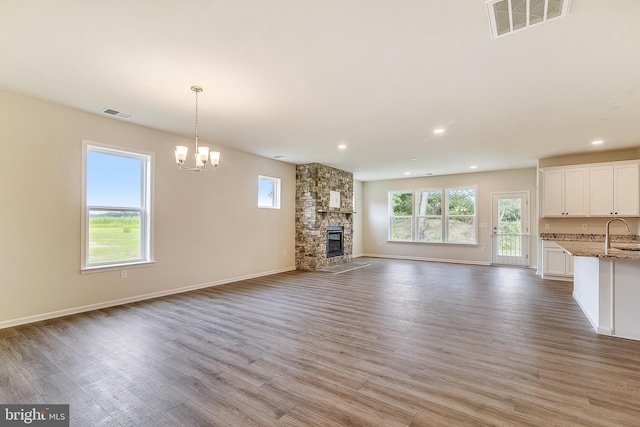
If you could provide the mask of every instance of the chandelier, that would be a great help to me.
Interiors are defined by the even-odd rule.
[[[195,166],[191,167],[184,165],[187,158],[188,151],[188,147],[184,146],[176,146],[175,153],[176,162],[180,170],[199,172],[213,172],[219,163],[220,157],[220,152],[214,151],[210,152],[208,147],[198,146],[198,94],[204,90],[199,86],[191,86],[191,90],[195,93]],[[211,168],[205,168],[210,158]]]

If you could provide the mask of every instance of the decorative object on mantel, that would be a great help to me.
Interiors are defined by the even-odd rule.
[[[340,203],[341,195],[339,191],[330,191],[329,207],[332,208],[340,208],[341,204]]]
[[[214,151],[210,152],[208,147],[198,147],[198,94],[204,90],[199,86],[191,86],[191,90],[195,93],[195,167],[189,167],[184,165],[188,154],[188,147],[184,146],[176,146],[175,153],[176,162],[180,170],[199,172],[213,172],[219,163],[220,157],[220,152]],[[209,169],[205,168],[210,156],[212,168]]]

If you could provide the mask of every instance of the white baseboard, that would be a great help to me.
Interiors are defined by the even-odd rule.
[[[541,278],[543,279],[560,281],[573,282],[575,277],[571,276],[558,276],[546,274],[541,274]]]
[[[448,263],[461,264],[474,265],[491,266],[490,262],[473,261],[465,260],[448,259],[434,258],[418,257],[404,256],[392,255],[370,254],[362,254],[363,257],[383,258],[390,259],[410,260],[417,261],[424,261],[435,262]]]
[[[613,336],[613,330],[610,328],[603,328],[599,327],[595,330],[598,334],[603,335]]]
[[[578,296],[575,292],[572,293],[573,297],[580,307],[585,316],[592,326],[593,330],[597,333],[603,335],[607,335],[612,336],[613,332],[611,328],[605,328],[599,327],[593,318],[589,315],[582,302]]]
[[[36,322],[95,310],[151,299],[177,294],[200,289],[260,277],[296,270],[294,266],[285,268],[274,270],[210,282],[193,285],[141,295],[76,307],[24,317],[2,321],[0,323],[0,329],[12,327]]]

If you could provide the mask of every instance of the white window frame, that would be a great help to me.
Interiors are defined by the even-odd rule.
[[[415,192],[410,190],[403,191],[390,191],[388,194],[388,211],[389,215],[388,232],[388,241],[407,242],[414,241],[415,235],[415,223],[414,218],[416,198]],[[412,194],[412,216],[401,215],[397,215],[397,216],[393,214],[393,194]],[[411,231],[409,239],[394,239],[392,235],[393,225],[394,219],[409,219],[411,224]]]
[[[421,189],[415,191],[415,208],[414,212],[416,219],[415,227],[416,233],[415,237],[417,242],[436,243],[441,243],[445,241],[444,218],[443,211],[446,206],[445,197],[445,193],[443,188],[431,188],[429,189]],[[425,192],[434,193],[439,192],[441,195],[441,215],[419,215],[419,206],[420,199],[419,194]],[[419,238],[419,223],[422,218],[426,219],[433,218],[439,218],[441,222],[440,229],[440,241],[430,241]]]
[[[457,186],[400,191],[388,191],[388,213],[389,217],[388,228],[388,240],[398,242],[411,242],[433,244],[474,245],[478,245],[478,189],[477,185],[468,185],[464,186]],[[435,218],[435,215],[418,215],[419,192],[438,192],[439,190],[442,194],[441,223],[441,241],[430,241],[418,239],[418,223],[421,218]],[[454,190],[474,190],[474,215],[449,215],[449,191]],[[450,217],[467,217],[473,219],[474,237],[473,242],[452,242],[449,238],[449,221]],[[406,193],[412,193],[412,216],[394,216],[392,206],[392,198],[394,194],[403,194]],[[411,239],[396,239],[392,238],[392,225],[394,218],[410,218],[412,226],[411,235]]]
[[[477,203],[478,193],[477,186],[456,186],[454,187],[445,187],[443,191],[443,195],[446,199],[445,205],[443,209],[443,228],[444,226],[443,242],[451,244],[461,244],[474,245],[478,243]],[[449,192],[455,190],[474,190],[474,215],[449,215]],[[449,219],[452,217],[464,217],[473,219],[474,237],[473,242],[451,242],[449,238]]]
[[[118,269],[123,267],[148,265],[153,263],[152,208],[152,185],[154,158],[153,153],[145,152],[129,148],[83,140],[82,185],[82,231],[81,260],[81,272],[88,272],[109,269]],[[141,208],[135,208],[116,206],[91,206],[87,204],[87,155],[89,151],[137,159],[142,161],[141,176]],[[123,260],[95,263],[89,263],[89,214],[96,211],[112,212],[114,211],[140,213],[140,258],[131,260]]]
[[[281,179],[262,175],[258,175],[258,191],[257,204],[258,208],[271,209],[280,209],[281,191]],[[272,201],[271,205],[261,205],[260,198],[260,191],[259,189],[260,181],[268,181],[273,183],[274,193],[272,197]]]

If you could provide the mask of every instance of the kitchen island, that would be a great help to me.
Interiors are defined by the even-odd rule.
[[[611,249],[605,249],[604,242],[557,241],[556,243],[569,253],[574,256],[574,297],[597,333],[635,340],[640,340],[640,250],[640,245],[636,243],[614,243]]]

